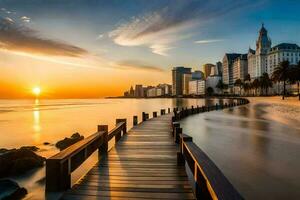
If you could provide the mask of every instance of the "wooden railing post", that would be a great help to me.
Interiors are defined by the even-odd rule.
[[[133,116],[133,126],[136,126],[138,123],[138,116]]]
[[[165,109],[161,109],[160,112],[161,115],[165,115]]]
[[[98,125],[98,132],[104,132],[102,136],[102,143],[99,147],[98,150],[98,154],[99,156],[107,154],[108,150],[108,125]]]
[[[60,160],[47,159],[46,162],[46,191],[61,191],[69,189],[71,186],[71,179],[70,164],[69,159],[64,162],[65,163],[60,163]]]
[[[168,113],[172,112],[171,111],[170,107],[169,109],[168,107]]]
[[[145,117],[147,121],[149,118],[149,113],[145,113]]]
[[[180,134],[182,134],[182,128],[178,127],[175,127],[174,134],[174,142],[178,144],[180,140]]]
[[[116,119],[116,124],[121,123],[119,122],[124,122],[123,128],[122,129],[123,135],[127,133],[127,119],[125,118],[121,118],[123,119]]]
[[[180,127],[180,123],[178,122],[173,122],[172,127],[172,134],[174,137],[175,133],[175,129]]]
[[[157,112],[155,112],[157,111],[153,112],[153,118],[156,118],[157,116]]]
[[[142,120],[143,122],[147,120],[146,117],[146,113],[144,112],[142,112]]]
[[[178,153],[177,151],[177,165],[182,166],[184,166],[185,162],[185,159],[183,153],[184,155],[183,148],[184,142],[190,142],[188,141],[192,142],[193,140],[193,138],[189,136],[184,134],[180,134],[179,148],[180,148]]]

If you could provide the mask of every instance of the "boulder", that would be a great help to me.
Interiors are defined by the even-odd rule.
[[[6,152],[0,155],[0,177],[13,176],[25,173],[26,172],[37,167],[42,167],[44,164],[45,158],[41,157],[31,150],[27,148],[21,148],[19,149],[13,149]]]
[[[84,136],[83,136],[78,133],[74,133],[70,138],[65,138],[62,140],[58,141],[55,145],[59,150],[60,148],[60,152],[61,151],[65,149],[73,144],[74,144],[79,141],[84,139]]]
[[[40,149],[38,147],[34,146],[23,146],[19,149],[24,149],[33,151],[34,152],[38,151]]]
[[[27,192],[28,191],[24,188],[19,186],[15,181],[8,179],[3,179],[1,180],[0,181],[0,199],[3,200],[17,200],[21,199],[26,196]]]

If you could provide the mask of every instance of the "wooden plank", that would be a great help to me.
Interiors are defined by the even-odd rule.
[[[171,115],[165,115],[148,120],[135,126],[125,135],[119,141],[109,152],[106,158],[102,161],[98,163],[70,190],[63,195],[62,199],[111,199],[129,200],[146,199],[195,199],[190,183],[186,174],[184,166],[177,166],[177,155],[178,147],[173,141],[170,123],[171,119]]]

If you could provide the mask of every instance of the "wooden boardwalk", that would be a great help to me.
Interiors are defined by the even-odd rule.
[[[174,139],[171,132],[171,114],[167,114],[144,122],[132,128],[108,153],[107,157],[102,160],[91,169],[83,179],[69,190],[64,193],[62,199],[68,199],[72,200],[83,199],[107,199],[130,200],[143,199],[147,200],[154,199],[195,199],[191,186],[188,180],[184,166],[177,166],[177,157],[178,145],[174,144]]]

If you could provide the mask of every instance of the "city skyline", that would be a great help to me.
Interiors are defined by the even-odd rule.
[[[39,86],[41,90],[41,97],[48,98],[87,98],[122,95],[124,90],[137,83],[145,85],[156,85],[162,82],[171,83],[170,70],[176,66],[184,66],[199,70],[203,64],[220,62],[226,52],[232,52],[246,53],[250,45],[254,50],[257,33],[263,21],[271,35],[273,45],[285,42],[300,44],[300,37],[297,33],[300,29],[297,25],[300,17],[297,13],[300,3],[296,1],[236,1],[228,0],[221,3],[217,1],[177,1],[171,5],[170,1],[93,1],[87,2],[79,0],[71,1],[44,1],[32,0],[25,5],[21,0],[0,1],[0,15],[1,19],[0,30],[0,68],[1,72],[0,89],[0,98],[25,98],[32,97],[32,88]],[[294,15],[285,15],[282,10]]]

